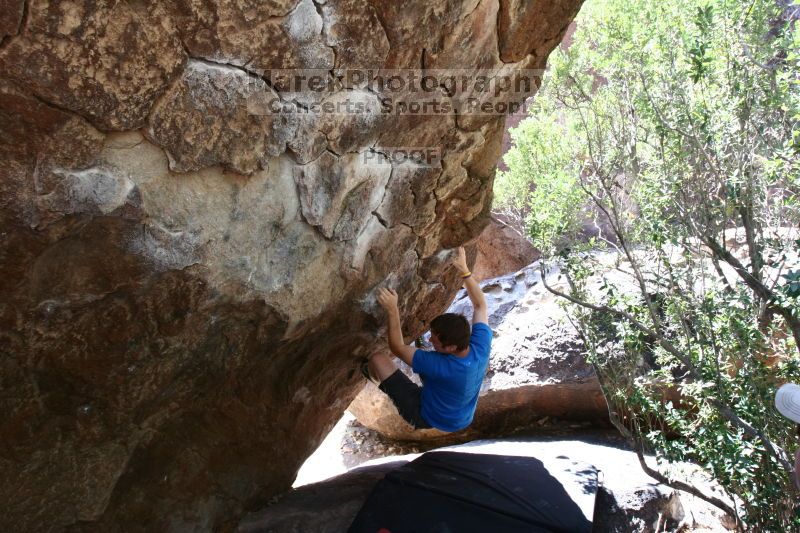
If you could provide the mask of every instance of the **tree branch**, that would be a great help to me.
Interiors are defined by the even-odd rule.
[[[651,342],[655,342],[662,348],[684,364],[688,370],[689,375],[696,380],[702,381],[702,376],[691,360],[661,335],[642,324],[627,312],[618,310],[607,306],[594,304],[578,299],[551,287],[547,283],[544,262],[540,260],[540,269],[543,285],[548,291],[577,305],[600,312],[611,314],[624,319],[641,332],[646,335]],[[752,437],[760,440],[766,449],[784,468],[789,473],[793,472],[793,467],[788,458],[788,454],[780,447],[776,445],[762,432],[743,420],[728,406],[719,400],[709,398],[708,402],[719,410],[723,417]]]

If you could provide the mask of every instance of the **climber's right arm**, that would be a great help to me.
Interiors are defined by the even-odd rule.
[[[482,291],[476,280],[469,271],[467,265],[465,251],[463,247],[459,247],[456,257],[454,257],[452,263],[458,269],[461,276],[468,295],[473,305],[473,314],[472,323],[488,323],[488,306]]]

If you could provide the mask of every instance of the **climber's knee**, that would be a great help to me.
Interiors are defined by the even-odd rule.
[[[382,382],[394,373],[397,368],[391,357],[384,353],[376,353],[369,358],[369,369],[372,376]]]

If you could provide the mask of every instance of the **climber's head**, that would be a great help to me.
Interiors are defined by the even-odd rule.
[[[436,351],[444,353],[455,353],[463,351],[469,347],[471,331],[469,323],[463,315],[452,313],[446,313],[436,317],[430,324],[431,335],[430,339],[433,346]]]

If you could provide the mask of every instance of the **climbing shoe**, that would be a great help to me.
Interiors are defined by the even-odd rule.
[[[363,376],[369,381],[377,385],[380,383],[377,380],[373,378],[369,371],[368,360],[364,360],[360,366],[360,370]]]

